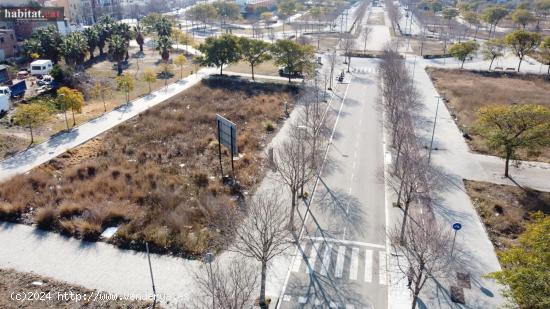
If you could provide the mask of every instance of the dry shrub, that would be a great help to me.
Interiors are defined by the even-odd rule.
[[[46,168],[35,169],[28,175],[17,176],[9,182],[0,184],[0,200],[7,202],[0,205],[0,217],[18,218],[30,209],[41,209],[40,214],[44,216],[56,211],[54,228],[64,234],[76,236],[88,240],[97,239],[102,229],[111,226],[121,226],[111,242],[124,247],[142,249],[146,239],[159,251],[181,254],[200,254],[211,247],[215,238],[223,235],[228,224],[238,224],[233,217],[226,214],[237,205],[230,195],[242,193],[224,186],[218,178],[211,180],[208,175],[219,175],[215,118],[218,112],[237,124],[239,150],[245,156],[235,162],[236,177],[244,189],[251,191],[261,178],[260,157],[261,147],[270,141],[265,124],[272,124],[275,130],[282,114],[284,101],[292,103],[297,89],[283,85],[255,84],[232,81],[204,81],[182,95],[154,107],[51,162]],[[222,146],[224,171],[230,170],[230,160],[227,148]]]
[[[40,229],[46,230],[50,230],[54,228],[57,222],[57,212],[55,208],[47,206],[49,207],[45,207],[38,209],[34,216],[34,221]]]

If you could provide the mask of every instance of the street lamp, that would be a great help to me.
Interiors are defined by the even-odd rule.
[[[209,264],[209,275],[212,286],[213,286],[213,277],[212,266],[212,262],[214,258],[214,254],[211,252],[207,252],[204,257],[204,261]],[[215,291],[212,291],[212,308],[215,308]]]
[[[430,163],[431,158],[431,154],[433,146],[434,135],[437,121],[438,111],[439,104],[441,97],[439,96],[435,96],[437,99],[436,111],[434,121],[432,133],[430,145],[429,151],[428,164]]]

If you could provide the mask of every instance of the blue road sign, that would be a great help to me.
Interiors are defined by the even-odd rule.
[[[463,226],[459,223],[454,223],[452,226],[452,228],[456,231],[460,230],[462,227]]]

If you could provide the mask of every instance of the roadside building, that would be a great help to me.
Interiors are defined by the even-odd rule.
[[[4,59],[14,57],[17,50],[17,40],[15,34],[15,29],[0,29],[0,61],[6,60]]]

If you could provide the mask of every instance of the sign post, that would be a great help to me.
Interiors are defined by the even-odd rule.
[[[232,122],[220,115],[216,115],[218,142],[220,169],[222,173],[222,179],[223,177],[223,171],[221,155],[221,144],[230,149],[231,156],[231,160],[232,176],[235,180],[234,164],[234,160],[233,159],[236,154],[238,154],[237,139],[237,128],[236,124]]]
[[[452,225],[452,229],[453,227],[455,233],[454,234],[453,241],[452,245],[451,252],[450,256],[452,257],[454,249],[455,243],[457,232],[458,231],[462,228],[462,225],[459,223],[455,223]]]

